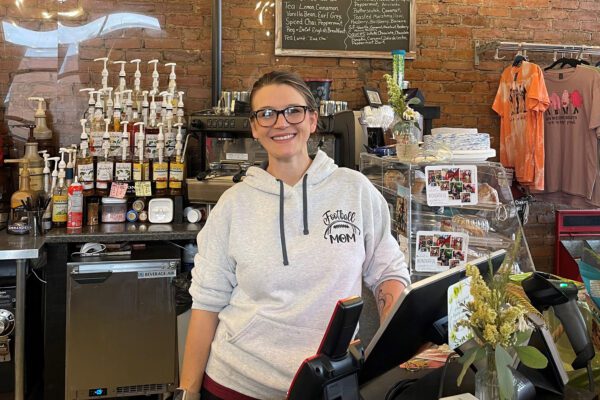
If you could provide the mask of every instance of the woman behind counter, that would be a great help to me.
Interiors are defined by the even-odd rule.
[[[198,247],[190,292],[194,300],[186,344],[179,393],[180,398],[197,399],[200,391],[203,399],[283,399],[301,362],[316,352],[338,299],[361,295],[361,280],[375,293],[381,320],[385,316],[410,280],[403,255],[391,233],[388,205],[380,194],[360,172],[338,166],[320,149],[312,159],[308,154],[307,141],[318,125],[317,104],[306,84],[298,75],[286,72],[271,72],[263,76],[255,83],[250,97],[252,133],[269,155],[266,169],[249,167],[245,180],[224,192],[197,238]]]

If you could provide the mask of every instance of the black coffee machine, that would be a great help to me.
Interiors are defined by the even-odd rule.
[[[255,142],[251,134],[249,115],[216,115],[209,113],[193,113],[189,119],[188,131],[198,138],[201,151],[198,163],[200,169],[206,169],[211,162],[226,161],[240,161],[259,162],[266,159],[266,152],[257,144],[253,144],[249,142]],[[319,117],[317,132],[309,140],[309,152],[314,153],[318,147],[334,159],[337,165],[356,169],[354,153],[356,117],[352,111],[343,111],[332,115]],[[228,153],[227,150],[236,150]]]
[[[197,140],[197,149],[188,149],[188,154],[199,154],[199,157],[187,157],[188,179],[186,179],[188,199],[191,203],[201,204],[206,203],[215,203],[223,192],[234,184],[250,165],[255,165],[267,160],[267,154],[258,141],[254,140],[251,133],[249,113],[237,113],[233,115],[216,115],[212,113],[194,113],[189,117],[188,130]],[[330,156],[340,167],[358,168],[355,147],[356,128],[357,124],[355,114],[351,111],[343,111],[333,115],[319,117],[317,132],[310,137],[308,144],[309,154],[314,154],[319,148]]]

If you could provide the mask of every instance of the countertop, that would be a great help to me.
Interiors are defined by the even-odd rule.
[[[104,242],[137,241],[172,240],[194,240],[203,225],[187,223],[179,224],[155,224],[133,223],[115,223],[113,224],[102,224],[94,226],[85,226],[80,229],[72,230],[65,228],[54,228],[43,236],[45,243],[66,243],[89,242]]]
[[[103,224],[95,226],[88,226],[75,230],[68,230],[64,228],[54,228],[44,235],[37,236],[8,234],[6,230],[0,231],[0,260],[32,259],[39,257],[41,248],[47,243],[108,242],[131,241],[187,240],[194,240],[203,225],[196,224],[154,224],[132,223],[121,223],[117,224]]]
[[[40,254],[40,250],[44,244],[44,238],[41,236],[36,237],[28,235],[16,235],[8,234],[6,230],[0,231],[0,260],[7,260],[30,259],[38,258]]]

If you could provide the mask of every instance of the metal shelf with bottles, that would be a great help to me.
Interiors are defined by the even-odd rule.
[[[372,154],[361,153],[360,170],[384,196],[388,203],[392,220],[392,230],[407,258],[413,279],[417,280],[488,254],[499,249],[508,249],[522,229],[505,170],[501,164],[493,162],[455,162],[416,164],[400,162],[396,157],[379,157]],[[531,271],[535,269],[524,235],[515,261],[521,271]]]

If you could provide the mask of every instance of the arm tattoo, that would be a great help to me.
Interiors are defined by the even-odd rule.
[[[380,287],[377,291],[377,305],[378,311],[381,317],[383,317],[383,312],[394,303],[394,299],[392,294],[387,292],[383,292],[385,291]]]

